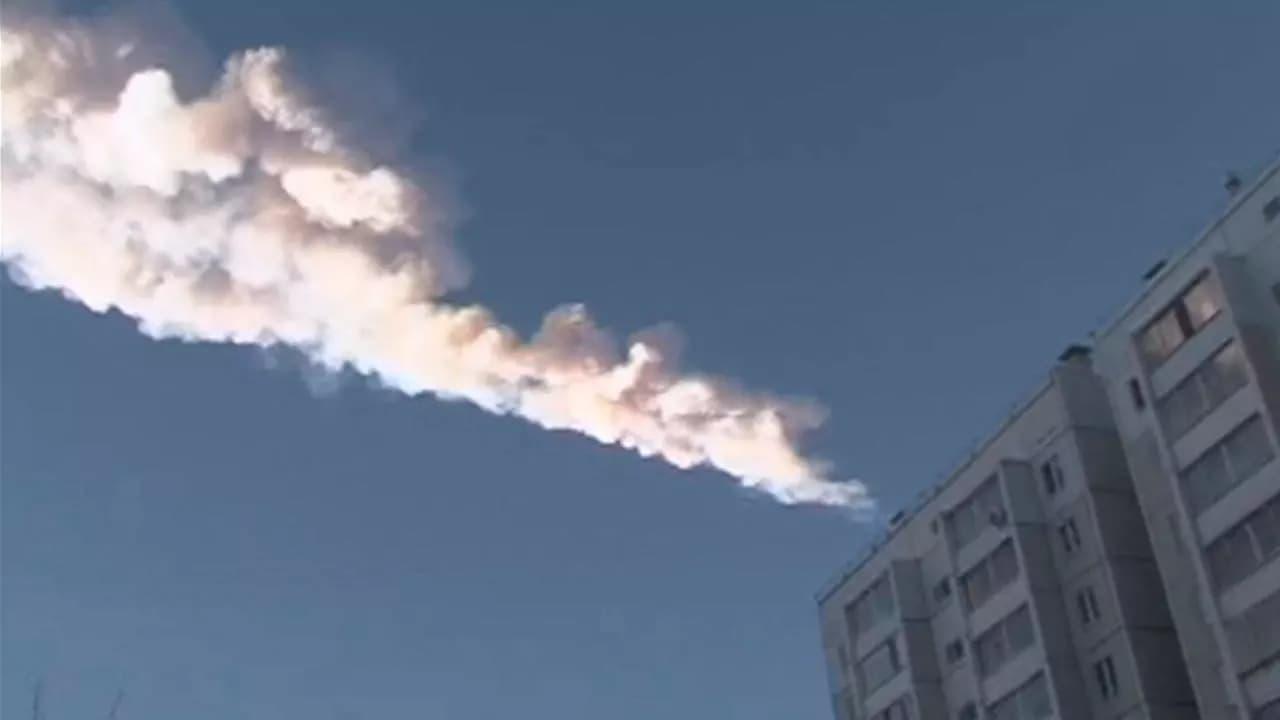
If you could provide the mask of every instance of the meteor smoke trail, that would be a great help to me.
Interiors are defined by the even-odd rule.
[[[402,172],[373,162],[342,132],[341,107],[322,107],[279,48],[252,49],[229,58],[217,83],[199,98],[178,97],[173,76],[143,49],[146,37],[125,38],[84,22],[9,17],[0,27],[3,100],[3,184],[1,257],[16,281],[32,289],[52,289],[96,312],[117,311],[136,320],[141,331],[154,338],[299,348],[325,368],[349,367],[404,392],[467,400],[495,413],[517,415],[550,430],[571,430],[684,468],[711,465],[786,503],[811,503],[864,508],[871,504],[861,483],[830,481],[829,467],[800,453],[802,433],[821,424],[823,412],[813,404],[742,391],[729,381],[681,372],[675,347],[660,332],[640,333],[622,349],[579,305],[552,310],[527,342],[484,307],[452,305],[443,299],[466,281],[467,265],[449,241],[447,222],[431,196]]]

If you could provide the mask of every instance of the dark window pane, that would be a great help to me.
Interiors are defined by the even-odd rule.
[[[1237,483],[1249,478],[1271,460],[1274,454],[1266,429],[1260,417],[1255,415],[1243,424],[1226,439],[1225,446]]]
[[[1213,447],[1183,472],[1183,484],[1185,499],[1191,511],[1197,513],[1207,508],[1233,486],[1234,482],[1227,466],[1225,457],[1220,447]]]
[[[1222,306],[1220,290],[1216,278],[1212,275],[1206,275],[1184,294],[1182,301],[1191,324],[1193,332],[1197,331],[1210,321],[1220,310]]]
[[[1163,362],[1184,340],[1184,335],[1174,311],[1168,310],[1139,335],[1139,345],[1144,359],[1149,366],[1153,367]]]
[[[1141,411],[1146,408],[1146,403],[1141,386],[1136,379],[1129,379],[1128,385],[1132,403],[1137,410]]]

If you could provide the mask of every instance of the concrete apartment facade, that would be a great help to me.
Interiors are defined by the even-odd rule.
[[[1280,409],[1280,168],[1277,162],[1248,189],[1237,187],[1228,212],[1180,257],[1150,274],[1144,291],[1096,338],[1093,350],[1069,348],[1044,384],[963,467],[892,523],[886,537],[818,596],[822,636],[836,720],[1224,719],[1280,720],[1280,467],[1276,418]]]
[[[1152,718],[1176,720],[1197,717],[1175,634],[1104,387],[1082,350],[1068,351],[1039,391],[957,472],[893,527],[885,540],[819,597],[821,624],[836,717],[840,720]]]
[[[1247,189],[1238,187],[1229,210],[1187,251],[1154,274],[1143,293],[1095,340],[1094,366],[1104,378],[1125,452],[1202,716],[1208,719],[1280,720],[1280,464],[1277,460],[1277,419],[1280,415],[1280,162]]]

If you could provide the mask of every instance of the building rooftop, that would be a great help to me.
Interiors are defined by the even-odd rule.
[[[964,458],[941,482],[921,490],[909,505],[893,515],[887,527],[882,531],[846,565],[823,584],[814,597],[817,602],[822,603],[848,579],[859,571],[873,555],[911,522],[935,498],[960,477],[982,454],[985,450],[1011,426],[1053,385],[1052,377],[1046,377],[1030,392],[1023,397],[993,432],[987,435],[970,449]]]
[[[867,563],[874,554],[888,543],[940,494],[968,469],[985,450],[1022,416],[1052,385],[1052,376],[1045,378],[1020,400],[995,430],[976,443],[961,462],[940,482],[924,489],[906,506],[893,514],[884,529],[848,563],[825,582],[815,594],[815,599],[820,605]],[[1195,240],[1166,261],[1160,261],[1149,270],[1144,278],[1148,283],[1119,312],[1100,329],[1090,334],[1091,338],[1110,333],[1150,292],[1155,280],[1176,267],[1194,252],[1239,206],[1245,202],[1273,175],[1280,171],[1280,152],[1255,177],[1246,189],[1235,188],[1227,207],[1196,236]],[[1073,343],[1067,347],[1059,358],[1059,363],[1088,357],[1089,346]]]
[[[1170,259],[1157,262],[1142,278],[1146,283],[1137,294],[1133,297],[1108,321],[1091,335],[1098,336],[1110,334],[1125,317],[1148,296],[1158,279],[1176,268],[1189,257],[1206,241],[1213,232],[1274,175],[1280,171],[1280,152],[1258,173],[1248,187],[1243,189],[1227,190],[1231,192],[1229,204],[1202,231],[1198,233],[1193,241],[1174,254]],[[1238,176],[1232,175],[1228,177],[1238,180]]]

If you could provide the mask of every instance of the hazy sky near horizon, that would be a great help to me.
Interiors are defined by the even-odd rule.
[[[1040,4],[844,3],[628,3],[323,2],[185,1],[172,4],[210,59],[259,44],[282,45],[308,58],[364,56],[387,68],[423,121],[402,161],[430,172],[457,200],[457,243],[476,270],[464,297],[483,300],[524,332],[561,302],[585,301],[604,324],[624,332],[671,320],[688,334],[690,364],[762,388],[818,399],[832,412],[810,446],[868,484],[888,512],[934,482],[1034,384],[1065,344],[1083,339],[1135,291],[1145,268],[1187,242],[1223,207],[1222,174],[1255,169],[1280,150],[1280,97],[1275,92],[1275,3],[1146,3],[1118,12]],[[706,469],[684,472],[582,439],[428,398],[409,399],[356,378],[318,375],[289,354],[145,339],[121,316],[97,316],[50,293],[32,293],[0,280],[0,610],[3,622],[0,715],[22,717],[35,679],[44,678],[48,720],[104,713],[118,687],[127,692],[120,718],[251,719],[727,718],[737,720],[829,717],[812,592],[865,544],[872,530],[825,509],[781,507]]]

